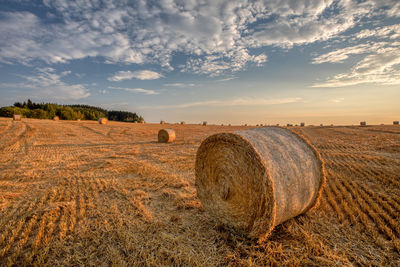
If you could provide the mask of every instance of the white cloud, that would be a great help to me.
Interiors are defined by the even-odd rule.
[[[157,64],[167,71],[174,69],[172,65],[173,54],[182,54],[188,57],[181,66],[181,71],[216,76],[245,69],[248,64],[262,65],[268,60],[264,53],[254,55],[251,49],[267,46],[289,47],[329,39],[337,36],[356,25],[362,18],[380,14],[395,17],[399,14],[388,7],[399,9],[399,4],[394,0],[383,1],[321,0],[284,0],[278,2],[274,0],[256,1],[228,0],[182,1],[183,0],[158,1],[89,1],[45,0],[44,4],[55,11],[51,14],[58,14],[59,22],[52,24],[46,23],[31,13],[25,12],[2,12],[0,16],[0,62],[7,63],[18,62],[26,64],[37,58],[51,64],[89,57],[103,57],[105,62],[128,64]]]
[[[55,73],[55,69],[51,68],[36,68],[36,72],[35,75],[27,76],[21,76],[25,81],[17,83],[1,83],[0,88],[16,88],[24,90],[29,90],[31,95],[37,98],[42,99],[46,98],[49,99],[55,99],[66,100],[70,99],[75,100],[86,98],[90,95],[89,89],[84,85],[80,84],[69,84],[61,80],[62,77],[71,73],[68,71],[63,72],[60,74]]]
[[[138,93],[142,93],[148,95],[156,95],[160,93],[153,90],[146,89],[140,88],[131,88],[115,87],[108,87],[109,89],[122,90],[129,92]]]
[[[178,87],[182,88],[187,87],[192,87],[196,85],[193,83],[170,83],[168,84],[164,84],[164,86],[171,87]]]
[[[139,71],[132,71],[134,72],[128,71],[120,71],[115,74],[111,77],[108,78],[109,81],[115,81],[130,80],[134,78],[136,79],[143,80],[151,80],[158,79],[164,76],[156,72],[148,70],[141,70]]]
[[[334,103],[339,103],[344,101],[344,98],[333,98],[335,99],[330,99],[329,102]]]
[[[285,104],[299,102],[303,99],[298,97],[294,98],[280,98],[274,99],[252,98],[245,98],[239,98],[223,100],[214,100],[204,101],[190,102],[181,104],[173,105],[165,105],[153,106],[143,107],[141,108],[162,109],[181,109],[200,106],[204,107],[205,106],[243,106],[272,105]]]
[[[362,58],[347,72],[341,73],[327,79],[323,82],[312,85],[312,87],[339,87],[350,86],[360,84],[372,84],[391,85],[400,84],[400,24],[392,25],[363,30],[356,34],[354,38],[349,38],[353,41],[359,39],[366,43],[353,46],[349,46],[332,51],[314,58],[312,64],[331,63],[342,63],[353,55],[362,55]]]

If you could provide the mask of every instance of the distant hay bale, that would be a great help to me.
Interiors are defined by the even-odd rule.
[[[399,125],[399,121],[393,121],[393,125]]]
[[[165,121],[161,120],[160,123],[161,124],[163,124],[161,125],[165,124]]]
[[[82,119],[77,119],[77,122],[80,122],[81,120]]]
[[[174,141],[176,137],[175,131],[172,129],[161,129],[158,133],[158,142],[163,143],[169,143]]]
[[[186,125],[185,121],[181,121],[180,125],[181,124],[182,125]]]
[[[22,117],[22,116],[18,114],[14,114],[13,116],[13,120],[16,121],[21,121]]]
[[[108,121],[108,119],[103,117],[104,118],[100,118],[99,120],[99,124],[106,124]]]
[[[59,117],[58,116],[54,116],[53,119],[54,121],[58,121],[59,119]]]
[[[143,120],[142,119],[140,123],[142,124],[144,124],[147,123]]]
[[[228,126],[231,126],[231,124],[228,124]]]
[[[304,127],[305,125],[304,121],[303,123],[302,121],[300,124],[301,127]]]
[[[366,121],[361,121],[360,124],[360,126],[366,126]]]
[[[244,126],[247,126],[247,124],[244,124]]]
[[[320,124],[320,127],[323,127],[323,124]]]
[[[203,121],[202,125],[205,126],[209,125],[208,124],[207,121]]]
[[[221,133],[213,135],[204,140],[197,151],[195,171],[197,194],[207,212],[221,223],[235,230],[252,238],[259,238],[263,240],[269,235],[275,226],[283,222],[307,211],[315,205],[320,196],[325,181],[323,164],[317,151],[306,141],[297,135],[286,129],[277,127],[266,127],[249,130],[240,131],[233,133]]]
[[[279,126],[279,124],[276,124],[276,126]]]

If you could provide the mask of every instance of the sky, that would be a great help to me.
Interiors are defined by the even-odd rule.
[[[29,98],[35,102],[49,102],[63,104],[88,104],[112,110],[124,110],[139,113],[148,123],[158,121],[197,123],[204,121],[217,124],[287,124],[358,124],[361,120],[371,124],[389,123],[400,118],[400,0],[284,0],[280,1],[190,0],[121,0],[117,1],[87,0],[23,0],[5,1],[0,2],[0,106],[6,106]]]

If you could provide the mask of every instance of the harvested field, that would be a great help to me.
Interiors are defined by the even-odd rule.
[[[354,127],[290,127],[293,131],[307,138],[319,152],[325,163],[327,183],[318,207],[276,227],[266,242],[260,244],[245,237],[233,234],[217,223],[205,212],[196,194],[194,168],[196,152],[202,140],[212,134],[253,128],[231,126],[169,125],[176,133],[176,142],[168,144],[158,143],[157,134],[164,125],[109,122],[104,126],[95,121],[61,121],[25,119],[19,122],[0,117],[0,266],[17,265],[109,265],[120,266],[143,265],[189,265],[193,266],[238,265],[246,266],[259,265],[385,265],[400,266],[400,129],[399,125]]]

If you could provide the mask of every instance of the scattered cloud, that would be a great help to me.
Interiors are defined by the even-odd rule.
[[[193,83],[170,83],[168,84],[164,84],[164,86],[171,87],[178,87],[182,88],[187,87],[192,87],[196,85]]]
[[[123,90],[129,92],[138,93],[142,93],[148,95],[156,95],[160,93],[153,90],[146,89],[140,88],[131,88],[115,87],[111,87],[110,85],[109,89],[119,90]]]
[[[109,81],[115,81],[130,80],[134,78],[136,79],[143,80],[151,80],[158,79],[164,76],[160,75],[162,74],[153,71],[147,70],[141,70],[139,71],[132,71],[134,72],[128,71],[120,71],[113,75],[113,76],[108,78]]]
[[[311,87],[341,87],[362,84],[370,84],[391,85],[400,84],[400,24],[396,24],[370,29],[365,29],[356,34],[355,37],[348,37],[353,42],[359,40],[363,42],[362,44],[346,46],[346,47],[334,50],[316,57],[312,61],[313,64],[329,63],[342,63],[349,59],[350,56],[359,55],[362,57],[351,68],[348,72],[344,72],[333,76],[320,83],[316,83]]]
[[[246,106],[269,105],[275,105],[292,103],[299,102],[303,99],[296,96],[296,98],[267,99],[259,98],[239,98],[223,100],[214,100],[204,101],[190,102],[181,104],[173,105],[165,105],[153,106],[143,107],[141,108],[164,109],[182,109],[186,108],[202,106],[202,107],[207,106]]]
[[[344,101],[344,98],[333,98],[335,99],[330,99],[329,102],[334,103],[339,103]]]
[[[132,1],[91,1],[78,4],[74,1],[62,0],[43,0],[48,14],[57,14],[57,23],[49,23],[50,16],[40,18],[31,12],[0,12],[0,62],[8,64],[16,62],[27,64],[38,59],[50,64],[68,62],[73,60],[87,58],[102,58],[104,62],[126,64],[156,64],[166,71],[172,70],[177,66],[171,66],[174,54],[185,55],[184,63],[179,65],[180,71],[217,76],[242,70],[250,64],[261,66],[268,60],[266,53],[253,54],[253,48],[260,48],[268,46],[285,48],[327,40],[336,37],[356,25],[362,18],[381,15],[389,17],[398,17],[399,3],[395,0],[380,1],[376,0],[362,1],[309,0],[257,1],[228,0],[214,1]],[[121,73],[110,80],[129,79],[129,73]]]
[[[63,77],[70,74],[70,71],[65,71],[57,74],[55,69],[51,68],[35,68],[35,75],[26,75],[20,76],[25,81],[14,83],[0,83],[0,88],[12,88],[25,89],[30,91],[31,95],[35,96],[42,99],[44,98],[62,100],[66,100],[70,99],[75,100],[86,98],[90,95],[89,89],[84,85],[80,84],[70,84],[63,81],[62,80]]]

